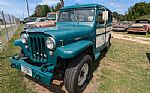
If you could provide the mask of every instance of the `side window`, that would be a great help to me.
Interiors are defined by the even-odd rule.
[[[112,15],[110,11],[108,13],[108,23],[111,23],[112,21]]]
[[[103,10],[99,10],[99,11],[96,21],[97,25],[96,34],[97,35],[101,34],[105,32],[105,28],[103,27],[99,27],[99,26],[104,24],[105,22],[103,19]]]
[[[99,10],[99,11],[96,22],[97,22],[97,25],[102,24],[106,23],[105,22],[103,19],[103,10]]]

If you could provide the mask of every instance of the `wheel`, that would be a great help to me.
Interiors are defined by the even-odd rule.
[[[148,31],[144,34],[147,35],[149,34],[149,31]]]
[[[128,34],[132,33],[128,31],[127,34]]]
[[[82,55],[73,60],[68,64],[68,68],[67,68],[65,73],[64,82],[65,88],[66,88],[68,92],[73,93],[81,93],[86,87],[90,80],[92,76],[92,60],[91,56],[87,55]]]
[[[24,52],[21,48],[20,54],[19,52],[19,57],[23,57],[24,56]]]

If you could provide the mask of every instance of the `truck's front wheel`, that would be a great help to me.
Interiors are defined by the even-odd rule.
[[[83,91],[86,87],[90,80],[92,76],[92,60],[91,56],[87,55],[83,55],[79,57],[78,57],[70,62],[68,68],[66,69],[64,81],[65,87],[69,92],[74,93],[79,93]]]

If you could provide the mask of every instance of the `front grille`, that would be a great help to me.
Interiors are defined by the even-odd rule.
[[[47,56],[45,42],[45,38],[43,37],[39,37],[35,36],[34,38],[34,36],[30,36],[29,39],[30,54],[30,59],[34,61],[32,62],[39,62],[43,63],[47,62]]]

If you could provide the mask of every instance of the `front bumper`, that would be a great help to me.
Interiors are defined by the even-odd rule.
[[[54,66],[53,65],[49,65],[48,68],[48,70],[43,70],[43,66],[40,67],[32,65],[26,62],[22,59],[16,59],[13,57],[10,58],[11,66],[13,68],[15,68],[22,71],[22,67],[26,67],[26,68],[30,69],[30,74],[26,73],[27,74],[33,78],[34,78],[40,81],[44,84],[50,86],[51,80],[52,82],[53,72]]]
[[[127,32],[137,32],[142,33],[140,32],[146,33],[148,31],[146,30],[138,30],[128,29]]]

